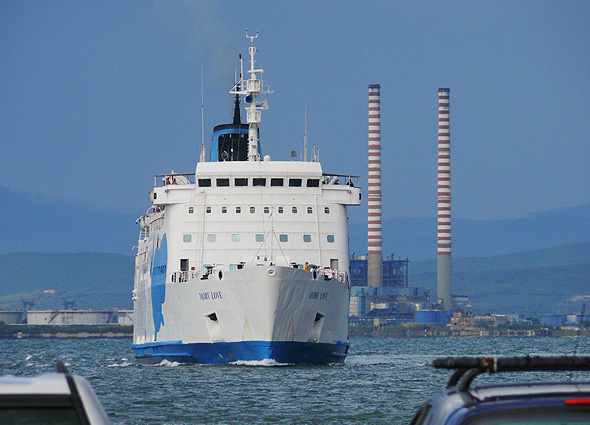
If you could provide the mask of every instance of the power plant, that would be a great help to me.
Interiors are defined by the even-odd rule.
[[[409,259],[396,258],[392,255],[383,261],[382,246],[381,126],[381,88],[379,84],[370,84],[368,88],[369,92],[368,111],[368,204],[367,227],[367,256],[350,257],[351,296],[349,318],[351,323],[366,323],[371,320],[375,324],[382,324],[415,321],[426,323],[446,323],[455,308],[463,310],[468,306],[467,296],[452,296],[451,239],[450,139],[450,89],[441,87],[438,91],[438,163],[437,188],[437,300],[432,302],[428,288],[410,287],[408,275]]]

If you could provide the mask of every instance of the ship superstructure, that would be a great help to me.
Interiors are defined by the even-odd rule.
[[[257,96],[273,92],[261,78],[263,70],[255,68],[254,37],[250,36],[250,79],[242,79],[229,91],[237,97],[233,123],[215,127],[212,162],[198,162],[195,174],[172,173],[157,175],[150,197],[153,204],[147,214],[137,219],[140,227],[134,291],[135,321],[133,348],[139,361],[158,362],[162,360],[213,363],[271,359],[281,363],[327,363],[344,361],[348,348],[349,265],[348,260],[347,205],[360,205],[359,177],[323,173],[320,162],[292,161],[272,161],[269,156],[261,157],[259,146],[259,126],[266,101],[259,101]],[[247,125],[240,122],[239,97],[246,102]]]

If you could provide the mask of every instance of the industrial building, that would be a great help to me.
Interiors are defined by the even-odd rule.
[[[81,325],[133,325],[134,321],[133,310],[83,310],[69,309],[67,310],[37,310],[15,311],[0,311],[0,322],[11,325],[17,324],[24,325],[49,325],[58,326]]]

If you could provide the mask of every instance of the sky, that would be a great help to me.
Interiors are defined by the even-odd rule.
[[[214,125],[230,121],[233,111],[230,90],[236,75],[238,53],[247,58],[249,43],[244,34],[259,32],[257,66],[264,69],[264,79],[274,90],[261,123],[261,147],[274,160],[290,160],[289,152],[302,150],[306,107],[308,143],[317,147],[324,172],[359,175],[366,200],[368,84],[381,84],[383,191],[383,218],[436,216],[437,124],[437,88],[451,88],[451,142],[453,218],[505,220],[535,212],[590,203],[590,1],[233,1],[1,1],[0,6],[0,184],[12,190],[45,196],[92,209],[140,215],[147,211],[154,173],[194,172],[201,144],[201,68],[203,73],[204,129],[207,149]],[[349,211],[352,221],[362,221],[367,205]]]

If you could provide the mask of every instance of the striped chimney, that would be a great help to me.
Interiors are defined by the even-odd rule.
[[[367,269],[367,285],[373,287],[378,287],[382,286],[382,229],[381,206],[381,141],[380,118],[380,84],[369,84],[368,125],[368,246]]]
[[[438,241],[437,260],[437,291],[439,300],[442,300],[442,310],[452,310],[452,294],[451,237],[451,189],[450,166],[450,88],[439,88],[438,94],[438,204],[437,237]]]

